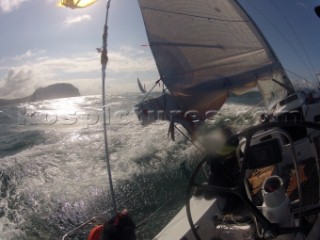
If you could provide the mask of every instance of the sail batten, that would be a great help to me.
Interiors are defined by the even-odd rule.
[[[152,47],[159,46],[169,46],[186,47],[193,47],[198,48],[196,47],[203,48],[218,48],[223,49],[223,46],[221,45],[214,45],[198,44],[184,43],[180,42],[172,43],[174,42],[169,43],[159,42],[152,42],[150,46]]]
[[[170,11],[168,10],[144,7],[143,7],[140,9],[147,10],[158,12],[169,13],[184,16],[196,18],[208,20],[217,20],[223,22],[250,22],[247,20],[238,20],[222,19],[216,18],[212,16],[201,16],[193,14],[189,14],[180,12]]]

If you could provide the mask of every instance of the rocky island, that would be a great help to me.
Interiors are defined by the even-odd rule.
[[[76,97],[81,96],[81,95],[78,89],[71,84],[62,83],[58,83],[58,84],[49,85],[49,86],[43,88],[39,88],[31,95],[26,97],[8,100],[4,99],[0,99],[0,106],[12,104],[17,104],[25,102],[30,102],[46,100],[52,99],[63,98],[72,97]]]

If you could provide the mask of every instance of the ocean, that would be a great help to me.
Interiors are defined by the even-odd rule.
[[[84,96],[73,98],[49,100],[45,101],[0,107],[0,240],[62,239],[64,234],[95,216],[105,219],[112,215],[112,204],[110,196],[106,166],[100,96]],[[109,150],[117,204],[119,209],[127,208],[138,226],[137,231],[138,239],[152,239],[183,205],[185,200],[185,189],[194,164],[204,155],[179,131],[175,131],[175,142],[167,136],[169,124],[160,121],[148,126],[141,126],[133,110],[135,104],[141,100],[142,95],[137,93],[126,93],[107,96],[108,120],[108,134]],[[229,125],[234,129],[240,129],[252,125],[257,112],[245,113],[261,100],[259,92],[251,92],[242,96],[231,96],[214,121],[210,121],[210,127],[220,125]],[[84,228],[71,235],[70,239],[86,239],[89,228]]]

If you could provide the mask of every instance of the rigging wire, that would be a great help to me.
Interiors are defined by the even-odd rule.
[[[254,9],[269,23],[288,44],[289,46],[296,55],[301,61],[304,66],[310,74],[311,76],[312,74],[309,68],[306,63],[294,47],[287,37],[281,32],[277,26],[270,21],[268,17],[253,4],[248,0],[245,1]]]
[[[106,107],[106,86],[105,82],[106,78],[106,69],[108,61],[107,48],[108,26],[108,18],[111,0],[107,0],[106,15],[104,27],[103,38],[103,42],[101,55],[102,75],[102,97],[103,119],[103,127],[105,151],[105,159],[107,164],[107,168],[110,192],[112,201],[114,214],[116,215],[118,211],[117,212],[117,207],[114,190],[112,178],[110,160],[110,156],[108,148],[107,124]]]
[[[97,219],[105,214],[109,212],[110,211],[106,211],[97,216],[93,217],[80,225],[74,229],[73,229],[64,235],[63,234],[62,240],[63,240],[67,239],[70,235],[76,233],[77,231],[82,229],[88,225],[94,223],[96,223]]]
[[[161,78],[157,80],[154,85],[145,95],[139,103],[140,104],[148,97],[153,90],[159,83],[162,79]]]
[[[278,6],[275,4],[273,0],[271,2],[279,13],[283,18],[293,33],[302,49],[308,60],[311,67],[311,69],[313,72],[314,76],[316,76],[316,72],[313,64],[311,60],[310,56],[306,50],[306,49],[300,39],[297,33],[294,29],[290,23],[288,19]],[[314,78],[312,79],[316,79],[316,81],[318,85],[319,88],[320,86],[320,84],[318,79]],[[310,72],[311,76],[313,76],[312,73],[311,74]]]
[[[177,191],[176,193],[172,195],[169,199],[164,202],[161,206],[148,216],[139,222],[136,226],[138,228],[139,228],[144,224],[147,222],[161,210],[170,202],[175,198],[179,195],[177,194],[181,194],[183,192]]]
[[[109,215],[112,209],[110,209],[103,212],[98,215],[91,218],[85,222],[81,224],[64,235],[63,234],[62,240],[64,240],[68,239],[71,235],[76,233],[77,231],[82,230],[86,227],[91,224],[100,224],[101,218],[104,218],[107,213]],[[180,194],[184,193],[180,190],[175,193],[168,199],[157,209],[148,216],[141,220],[136,226],[136,228],[140,228],[144,224],[147,222],[159,212],[166,206],[175,198]],[[124,200],[120,205],[125,205],[141,194],[144,190],[142,188],[142,190],[135,194]]]
[[[246,117],[248,115],[254,110],[257,108],[262,106],[264,102],[264,100],[259,101],[256,105],[255,105],[246,111],[243,115],[238,117],[238,118],[235,119],[234,123],[239,123],[237,122],[241,123],[240,121]]]
[[[315,87],[319,87],[316,83],[306,80],[304,77],[286,68],[284,68],[286,72],[290,73],[290,74],[294,75],[299,78],[302,79],[303,79],[309,84],[313,85]]]
[[[203,154],[206,153],[196,144],[195,143],[190,137],[189,137],[179,129],[176,125],[177,124],[174,124],[174,128],[178,130],[180,133],[181,134],[186,138],[184,139],[187,139],[197,150]]]

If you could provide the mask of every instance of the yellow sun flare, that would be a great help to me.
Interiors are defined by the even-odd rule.
[[[59,0],[58,5],[59,6],[63,6],[71,8],[83,8],[91,5],[97,1],[98,0]]]

